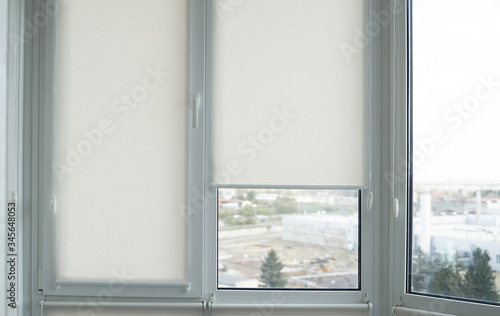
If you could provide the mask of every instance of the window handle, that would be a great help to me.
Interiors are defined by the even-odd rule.
[[[200,101],[200,94],[197,92],[195,92],[191,94],[191,98],[192,118],[192,128],[198,128],[199,113]]]
[[[397,198],[394,198],[393,203],[393,214],[395,218],[398,218],[399,214],[399,203]]]
[[[55,215],[57,210],[57,203],[56,198],[54,195],[51,200],[51,211],[53,215]]]
[[[371,192],[368,194],[367,201],[367,211],[370,211],[372,209],[373,201],[373,192]]]

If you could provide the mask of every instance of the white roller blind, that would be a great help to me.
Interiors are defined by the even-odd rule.
[[[359,45],[360,38],[370,41],[363,33],[367,24],[367,0],[254,0],[239,2],[230,8],[215,7],[213,27],[213,152],[214,182],[219,184],[256,185],[344,185],[362,186],[367,184],[367,117],[368,113],[367,62],[368,49]],[[345,47],[354,48],[354,53],[346,53]]]
[[[187,281],[187,223],[178,207],[187,203],[188,90],[189,34],[189,0],[73,0],[60,5],[58,21],[56,105],[55,166],[57,212],[56,217],[56,232],[57,280],[111,280],[119,274],[124,281]]]

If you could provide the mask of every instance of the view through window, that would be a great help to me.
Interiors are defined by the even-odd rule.
[[[270,189],[218,189],[218,288],[290,288],[313,289],[359,289],[360,279],[359,271],[360,263],[359,191]]]
[[[500,1],[490,0],[469,1],[457,0],[413,0],[413,18],[412,40],[413,49],[412,147],[412,179],[410,189],[410,247],[409,292],[450,297],[468,300],[499,303],[500,274],[500,147],[498,143],[500,110],[500,20],[498,16]]]

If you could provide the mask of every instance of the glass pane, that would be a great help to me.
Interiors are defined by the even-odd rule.
[[[370,52],[368,42],[359,44],[359,30],[365,30],[370,25],[367,21],[369,0],[252,0],[248,1],[233,1],[235,5],[215,5],[213,28],[213,111],[214,183],[230,185],[319,185],[362,186],[367,184],[368,101],[369,91],[367,84],[369,73],[366,61]]]
[[[413,0],[413,120],[412,151],[411,229],[410,292],[490,302],[499,302],[500,278],[500,171],[498,165],[500,150],[498,143],[498,119],[500,115],[500,21],[498,17],[500,2],[493,0],[466,1],[462,0]]]
[[[359,231],[359,191],[260,189],[218,189],[218,288],[289,288],[312,289],[359,289],[360,248]]]
[[[119,275],[129,281],[187,281],[187,224],[178,208],[187,203],[188,90],[189,22],[189,1],[183,0],[74,0],[60,6],[58,23],[56,132],[55,171],[57,210],[55,215],[57,276],[58,280],[110,280]]]

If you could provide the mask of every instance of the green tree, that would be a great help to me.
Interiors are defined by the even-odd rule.
[[[450,265],[447,259],[440,254],[436,254],[432,260],[431,256],[423,252],[420,247],[414,251],[412,261],[412,287],[413,291],[425,293],[433,293],[432,282],[435,274],[439,271],[446,268]]]
[[[291,201],[277,200],[274,205],[277,213],[280,214],[290,214],[297,213],[298,209],[298,203],[294,201]]]
[[[247,200],[252,201],[254,200],[256,195],[255,192],[256,191],[249,191],[247,194]]]
[[[476,248],[472,254],[472,259],[471,263],[467,268],[465,276],[465,281],[466,297],[474,299],[490,301],[494,302],[499,301],[499,297],[495,287],[495,277],[493,274],[492,269],[489,263],[491,259],[487,250],[482,251],[480,248]]]
[[[261,272],[260,281],[259,287],[277,288],[281,288],[285,287],[287,283],[287,279],[286,274],[281,272],[284,266],[280,261],[275,251],[272,248],[268,253],[262,264],[261,268]]]
[[[429,269],[431,266],[430,260],[428,255],[424,253],[419,246],[418,249],[414,251],[412,261],[412,287],[413,291],[418,292],[429,292],[429,285],[427,280],[430,273]]]
[[[454,266],[449,266],[441,269],[434,274],[433,280],[431,284],[431,293],[449,296],[456,297],[464,297],[464,281],[460,274],[459,270]]]
[[[412,287],[414,291],[419,292],[438,294],[447,296],[458,297],[497,302],[500,300],[498,293],[495,287],[495,277],[489,262],[491,259],[487,251],[482,251],[479,247],[473,251],[471,263],[466,269],[456,255],[455,260],[450,262],[447,258],[437,254],[432,260],[419,248],[413,253],[412,282]]]

